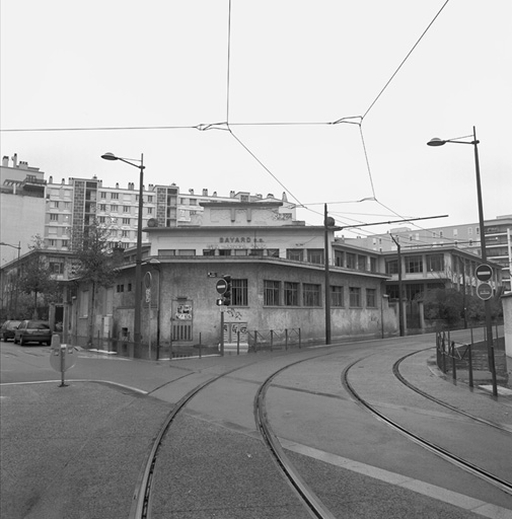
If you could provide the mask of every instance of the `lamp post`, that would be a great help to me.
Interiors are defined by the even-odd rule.
[[[476,129],[473,125],[473,134],[468,136],[458,138],[443,140],[438,138],[434,138],[429,141],[427,145],[436,147],[441,146],[447,143],[471,144],[474,148],[474,154],[476,178],[478,207],[481,248],[481,254],[482,262],[486,262],[487,258],[484,227],[484,216],[482,196],[478,147],[479,142],[476,136]],[[492,376],[493,395],[497,397],[497,387],[495,363],[492,336],[492,327],[490,301],[484,300],[487,343],[489,365]],[[472,137],[472,140],[461,140],[467,139]]]
[[[20,267],[19,263],[21,247],[21,242],[18,242],[18,246],[14,245],[4,242],[0,242],[0,245],[5,246],[11,247],[12,248],[17,249],[17,259],[16,276],[17,280],[16,283],[15,298],[14,311],[16,318],[17,316],[18,300],[18,288],[19,273]],[[12,302],[12,297],[11,299],[11,304]]]
[[[101,158],[112,161],[118,160],[140,169],[138,212],[137,239],[136,257],[135,278],[135,294],[134,317],[134,342],[136,350],[140,349],[141,339],[141,304],[142,264],[142,222],[143,200],[143,184],[144,176],[143,153],[140,159],[128,159],[117,156],[111,153],[104,153]],[[132,160],[140,164],[135,164]]]

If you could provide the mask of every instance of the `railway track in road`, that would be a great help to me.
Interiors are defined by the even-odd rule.
[[[300,475],[289,462],[271,429],[267,419],[265,408],[265,393],[275,376],[294,365],[316,358],[332,354],[336,352],[327,353],[323,353],[292,362],[274,372],[261,383],[255,393],[254,406],[255,422],[269,453],[290,485],[298,495],[311,516],[320,519],[334,519],[334,517],[319,500],[309,486],[305,484]],[[198,395],[209,386],[223,378],[258,362],[256,361],[212,377],[195,387],[179,400],[168,415],[156,436],[146,461],[141,471],[134,493],[129,519],[151,519],[151,507],[153,496],[153,480],[155,473],[155,466],[158,458],[159,450],[165,437],[181,412],[185,409],[192,399]]]
[[[342,384],[355,401],[378,419],[402,434],[412,441],[445,460],[481,479],[491,484],[507,494],[512,495],[512,483],[505,479],[481,467],[469,460],[433,442],[409,429],[388,416],[360,394],[349,381],[349,372],[359,363],[369,357],[365,357],[356,360],[349,364],[342,373]],[[431,395],[415,386],[404,378],[399,371],[399,366],[406,358],[420,352],[416,351],[400,358],[393,364],[393,373],[403,386],[407,387],[423,397],[451,411],[462,415],[472,421],[500,431],[500,433],[510,435],[510,431],[495,423],[489,422],[457,408]]]

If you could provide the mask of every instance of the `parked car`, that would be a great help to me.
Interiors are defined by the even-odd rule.
[[[52,334],[48,321],[32,320],[23,320],[15,330],[14,342],[23,345],[27,344],[29,342],[37,342],[41,344],[46,344],[50,346]]]
[[[0,333],[1,340],[6,341],[9,339],[14,339],[15,334],[15,330],[21,322],[22,321],[16,320],[8,320],[3,323]]]

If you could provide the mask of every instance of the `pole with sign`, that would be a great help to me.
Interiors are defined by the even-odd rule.
[[[69,346],[66,344],[61,344],[59,334],[53,334],[51,343],[50,364],[53,369],[61,372],[61,383],[59,387],[66,387],[64,373],[75,365],[76,361],[76,354],[73,346]]]

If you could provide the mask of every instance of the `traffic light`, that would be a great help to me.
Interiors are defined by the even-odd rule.
[[[225,280],[226,284],[226,289],[222,296],[222,300],[223,300],[222,304],[227,306],[231,306],[232,291],[231,275],[224,275],[223,278]]]

